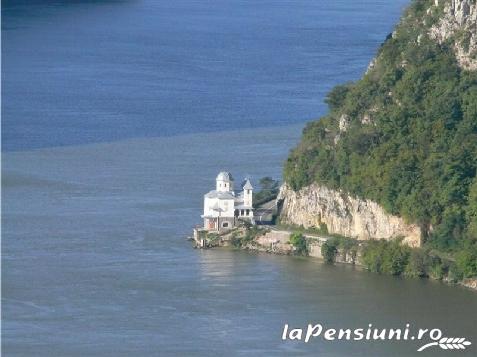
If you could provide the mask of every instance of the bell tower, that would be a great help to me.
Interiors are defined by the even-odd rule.
[[[252,207],[253,203],[253,187],[250,182],[247,178],[243,188],[244,206],[251,207]]]

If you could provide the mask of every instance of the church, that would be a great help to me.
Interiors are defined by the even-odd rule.
[[[234,180],[232,176],[229,172],[220,172],[216,178],[216,189],[211,191],[204,195],[204,214],[201,216],[204,220],[204,229],[208,231],[222,231],[230,229],[236,226],[240,220],[246,220],[254,224],[254,216],[252,203],[253,201],[253,188],[248,178],[244,181],[242,191],[234,191]]]

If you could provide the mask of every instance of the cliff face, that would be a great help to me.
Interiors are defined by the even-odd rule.
[[[407,224],[402,218],[388,214],[376,203],[369,200],[356,199],[344,193],[315,184],[303,188],[296,192],[285,184],[281,188],[278,199],[281,203],[281,221],[290,224],[302,225],[306,228],[313,227],[319,227],[322,223],[326,224],[329,233],[337,234],[362,240],[377,239],[391,239],[404,236],[404,243],[414,247],[421,246],[421,232],[419,226],[412,224]]]
[[[462,68],[469,70],[477,70],[477,2],[474,0],[450,0],[452,1],[435,0],[434,9],[431,7],[427,13],[431,12],[436,8],[442,7],[443,14],[437,24],[431,27],[429,32],[429,36],[437,41],[441,44],[451,40],[457,60]]]

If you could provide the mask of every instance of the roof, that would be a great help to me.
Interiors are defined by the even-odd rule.
[[[253,186],[251,184],[249,179],[246,179],[245,186],[244,184],[243,189],[246,189],[253,190]]]
[[[234,180],[230,172],[223,171],[219,173],[216,178],[217,181],[221,180],[222,181],[232,181]]]
[[[230,192],[222,192],[214,190],[213,190],[204,195],[204,196],[208,198],[227,199],[235,199],[235,196]]]

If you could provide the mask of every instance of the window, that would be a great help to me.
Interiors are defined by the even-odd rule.
[[[229,223],[227,222],[223,222],[222,225],[223,228],[225,228],[229,227]]]

